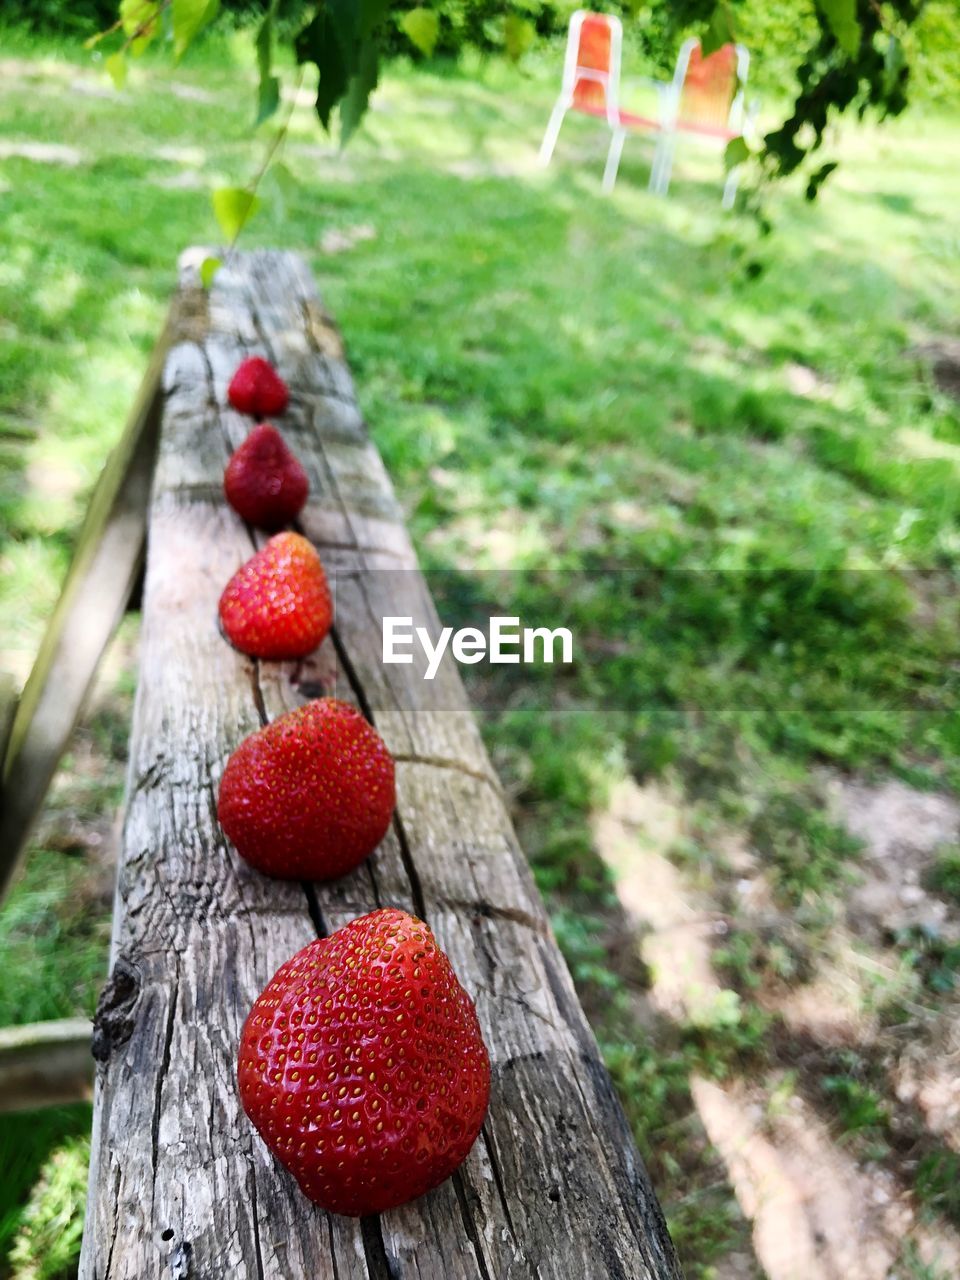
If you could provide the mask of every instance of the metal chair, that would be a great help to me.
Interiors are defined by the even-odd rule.
[[[577,10],[570,19],[560,94],[551,114],[539,153],[540,164],[545,167],[550,162],[564,118],[570,110],[604,119],[612,132],[602,183],[602,191],[609,192],[614,186],[627,128],[660,129],[660,121],[621,111],[619,105],[622,41],[622,24],[615,16]]]
[[[606,194],[614,188],[627,130],[649,130],[656,134],[657,140],[649,186],[654,193],[668,194],[677,137],[680,132],[728,141],[741,133],[753,114],[744,108],[744,93],[750,58],[744,46],[728,44],[703,58],[699,39],[689,39],[681,46],[672,81],[642,80],[658,92],[658,110],[656,119],[620,110],[622,26],[617,17],[580,10],[571,15],[560,94],[553,108],[539,152],[540,163],[545,167],[551,160],[565,115],[570,110],[603,118],[612,132],[601,187]],[[732,207],[739,179],[739,167],[734,167],[726,177],[723,192],[723,208]]]
[[[679,52],[673,78],[669,83],[654,82],[660,91],[661,125],[650,183],[651,190],[664,195],[668,192],[677,138],[680,133],[716,139],[726,143],[742,134],[755,115],[756,105],[752,103],[749,111],[745,111],[745,90],[749,66],[749,53],[743,45],[726,44],[704,58],[699,39],[693,38],[684,42]],[[739,179],[739,165],[728,173],[724,184],[722,204],[725,209],[732,207]]]

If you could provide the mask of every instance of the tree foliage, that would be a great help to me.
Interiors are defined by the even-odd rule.
[[[467,48],[501,52],[518,61],[539,36],[563,31],[575,0],[358,0],[225,0],[240,21],[253,27],[259,74],[255,120],[262,124],[280,107],[280,85],[273,58],[278,41],[290,42],[297,64],[318,69],[316,110],[323,127],[332,130],[335,118],[344,142],[362,120],[384,59],[404,52],[414,57],[457,54]],[[792,47],[793,105],[782,124],[765,135],[757,158],[766,177],[786,176],[806,165],[808,198],[813,199],[836,163],[815,163],[829,124],[839,113],[897,115],[905,108],[917,43],[911,37],[925,6],[925,0],[807,0],[806,5],[779,6],[803,34]],[[615,5],[637,30],[648,55],[668,67],[680,40],[692,31],[700,35],[705,53],[740,37],[750,45],[758,15],[756,0],[617,0]],[[221,0],[120,0],[116,22],[93,40],[116,40],[106,66],[119,84],[126,75],[126,55],[137,55],[159,36],[167,34],[177,58],[217,14]],[[742,142],[730,159],[745,159]]]

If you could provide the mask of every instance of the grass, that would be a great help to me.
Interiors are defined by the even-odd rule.
[[[765,1052],[767,1023],[753,996],[762,980],[802,981],[805,958],[776,939],[734,934],[717,966],[735,988],[722,1019],[653,1044],[622,1009],[644,974],[620,977],[601,928],[615,898],[589,824],[613,777],[673,777],[705,834],[681,852],[685,869],[725,888],[730,874],[710,851],[712,826],[734,823],[747,833],[778,894],[810,935],[827,930],[857,864],[857,847],[826,812],[821,769],[899,775],[918,786],[960,788],[960,591],[960,409],[935,386],[915,347],[954,330],[958,267],[956,120],[922,109],[883,130],[847,128],[834,145],[843,163],[814,207],[789,186],[770,198],[775,234],[763,244],[719,212],[719,159],[685,149],[669,201],[646,194],[648,144],[631,138],[613,198],[598,197],[603,143],[595,123],[570,119],[546,174],[532,163],[554,90],[555,58],[507,67],[392,69],[364,129],[341,158],[324,140],[307,106],[296,109],[282,169],[268,179],[246,243],[292,247],[305,254],[345,335],[362,405],[405,506],[410,526],[446,620],[488,607],[575,630],[578,662],[563,675],[466,669],[496,765],[515,800],[517,824],[680,1242],[688,1275],[701,1276],[745,1235],[742,1219],[704,1141],[686,1131],[689,1071],[743,1071]],[[218,239],[207,196],[211,184],[247,181],[260,155],[250,133],[253,67],[242,40],[209,41],[177,68],[146,58],[117,95],[78,47],[39,43],[10,30],[0,112],[4,139],[76,148],[75,165],[13,155],[0,161],[0,224],[8,250],[0,266],[0,663],[24,677],[64,575],[87,495],[123,420],[163,317],[181,248]],[[91,1010],[105,954],[104,909],[81,899],[85,861],[64,856],[62,842],[37,850],[0,920],[8,966],[0,1022]],[[1,1206],[10,1246],[27,1189],[58,1144],[70,1151],[41,1182],[62,1189],[80,1126],[75,1115],[30,1129],[30,1172]],[[857,1128],[890,1102],[839,1083],[830,1098]],[[107,811],[117,800],[117,773],[55,806]],[[104,760],[122,761],[123,705],[91,732]],[[935,1209],[950,1192],[938,1166],[926,1177]],[[942,892],[955,894],[955,866],[942,862]]]

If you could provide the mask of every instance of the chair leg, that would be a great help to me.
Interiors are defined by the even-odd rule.
[[[740,170],[740,166],[735,166],[728,174],[724,184],[722,200],[722,209],[727,210],[732,209],[734,205],[739,182]]]
[[[675,146],[675,135],[668,133],[663,136],[661,154],[657,174],[657,193],[663,196],[667,195],[669,190]]]
[[[614,188],[626,135],[626,131],[622,129],[613,129],[604,172],[601,189],[604,194],[609,194]]]
[[[664,141],[662,134],[657,137],[655,145],[648,186],[648,190],[655,195],[659,192],[660,171],[662,164]]]
[[[551,114],[539,152],[538,158],[541,166],[546,167],[550,162],[568,106],[567,102],[561,97],[556,103]]]

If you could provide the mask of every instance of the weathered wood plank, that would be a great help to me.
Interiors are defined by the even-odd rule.
[[[69,1018],[0,1029],[0,1112],[35,1109],[50,1105],[89,1100],[92,1095],[93,1060],[91,1056],[91,1023],[85,1018]]]
[[[220,271],[210,295],[207,331],[174,345],[167,363],[163,422],[151,514],[140,682],[132,734],[127,813],[117,890],[113,974],[97,1017],[99,1070],[89,1209],[80,1276],[108,1280],[170,1273],[183,1276],[372,1278],[676,1277],[679,1270],[656,1202],[555,943],[457,674],[448,666],[428,684],[417,667],[381,665],[380,617],[404,613],[434,630],[438,623],[381,461],[363,429],[337,335],[320,308],[309,273],[295,256],[257,252]],[[387,902],[424,914],[474,997],[493,1064],[492,1101],[482,1135],[462,1169],[442,1187],[411,1205],[363,1222],[329,1217],[308,1203],[264,1149],[240,1111],[233,1077],[238,1029],[253,999],[280,962],[316,934]],[[332,885],[293,885],[264,879],[236,859],[215,822],[216,789],[227,755],[256,724],[325,691],[356,701],[375,722],[398,759],[398,809],[393,829],[369,863]],[[273,358],[292,389],[291,409],[281,425],[312,478],[311,500],[301,519],[334,579],[336,633],[304,664],[257,664],[233,652],[216,632],[216,604],[221,588],[255,541],[218,495],[223,465],[250,425],[220,405],[236,361],[254,349]]]
[[[105,465],[91,499],[71,567],[32,670],[19,701],[2,760],[0,792],[0,901],[4,898],[55,771],[80,714],[104,652],[125,609],[141,569],[146,529],[146,512],[159,424],[158,392],[171,330],[169,324],[158,342],[121,438]],[[175,319],[181,332],[189,320],[185,314]]]

